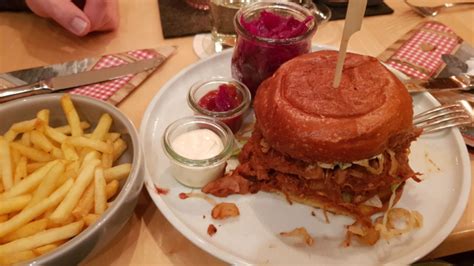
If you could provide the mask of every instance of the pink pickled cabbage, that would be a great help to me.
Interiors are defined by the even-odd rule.
[[[233,77],[242,82],[248,87],[253,97],[257,89],[261,82],[272,75],[279,67],[283,63],[295,57],[309,52],[311,48],[311,40],[312,34],[298,41],[286,42],[267,42],[255,39],[250,39],[242,34],[237,40],[233,55],[231,68]],[[306,33],[309,29],[307,25],[315,18],[309,15],[302,22],[291,16],[287,17],[267,11],[262,11],[259,17],[255,19],[246,21],[242,16],[240,19],[240,23],[251,36],[279,40],[283,40],[300,36]]]
[[[219,112],[223,112],[231,110],[237,107],[242,101],[241,96],[237,93],[237,89],[233,85],[223,84],[218,87],[217,91],[216,89],[209,92],[200,99],[198,103],[201,107],[206,109],[210,111]]]
[[[264,10],[260,13],[260,17],[253,20],[247,21],[242,17],[240,18],[240,22],[243,27],[251,34],[255,36],[274,39],[283,39],[296,37],[301,35],[305,33],[309,28],[305,25],[313,19],[313,16],[307,17],[304,21],[300,21],[291,16],[290,17],[286,17],[270,12]]]

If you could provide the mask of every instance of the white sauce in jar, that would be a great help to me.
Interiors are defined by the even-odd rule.
[[[220,137],[212,131],[208,129],[199,129],[195,130],[189,131],[178,136],[171,142],[171,147],[175,152],[181,156],[191,160],[202,160],[209,159],[218,155],[224,150],[224,145]],[[199,188],[204,186],[211,181],[223,175],[225,170],[226,163],[226,159],[216,164],[205,166],[198,166],[184,165],[171,158],[171,174],[181,183],[190,187]]]
[[[182,134],[177,137],[172,141],[171,145],[174,151],[183,157],[194,160],[202,160],[211,158],[217,155],[223,151],[224,146],[220,138],[217,134],[212,131],[208,129],[197,129]]]

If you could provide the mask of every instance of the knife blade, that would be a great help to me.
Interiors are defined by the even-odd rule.
[[[420,92],[424,92],[441,91],[468,91],[474,88],[474,76],[465,74],[461,75],[453,76],[441,78],[436,78],[425,80],[411,79],[403,82],[410,93]]]
[[[153,58],[142,60],[114,67],[88,71],[67,75],[54,77],[31,84],[0,90],[0,103],[14,99],[32,95],[48,93],[87,85],[111,80],[123,77],[124,76],[141,72],[156,67],[160,64],[160,59],[156,57]]]

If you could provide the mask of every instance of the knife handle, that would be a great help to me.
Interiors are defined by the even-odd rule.
[[[51,90],[47,84],[43,82],[38,82],[36,83],[10,88],[0,90],[0,103],[28,96],[47,93],[51,92]]]

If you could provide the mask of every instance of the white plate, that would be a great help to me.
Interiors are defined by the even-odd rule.
[[[196,198],[180,199],[177,194],[191,191],[174,180],[169,171],[169,162],[162,149],[161,140],[165,127],[176,119],[193,114],[186,104],[186,94],[190,86],[196,81],[218,75],[230,77],[230,67],[231,51],[229,50],[199,62],[183,70],[165,85],[153,99],[144,116],[140,131],[146,159],[146,187],[155,204],[174,227],[200,248],[227,262],[234,264],[284,264],[299,265],[303,264],[354,263],[374,264],[389,263],[409,263],[420,259],[443,241],[453,229],[460,218],[466,205],[469,192],[471,175],[469,157],[462,138],[458,130],[453,129],[418,139],[411,147],[410,163],[415,171],[423,173],[424,182],[418,184],[411,180],[407,182],[401,200],[397,206],[420,211],[424,217],[424,224],[421,229],[388,243],[382,240],[372,247],[362,247],[357,245],[347,248],[340,247],[344,237],[344,226],[353,222],[348,217],[329,215],[330,224],[325,224],[322,213],[317,209],[315,217],[311,215],[313,208],[298,204],[289,205],[283,198],[262,192],[252,195],[233,195],[226,198],[215,198],[219,202],[235,202],[241,211],[238,218],[221,221],[211,219],[210,214],[212,206],[204,200]],[[315,245],[308,247],[295,245],[279,237],[279,232],[288,231],[303,225],[315,239]],[[418,112],[437,105],[436,100],[428,94],[421,94],[414,97],[414,110]],[[155,192],[154,185],[170,189],[168,195],[159,195]],[[212,222],[217,228],[217,233],[211,237],[207,234],[207,228]]]

